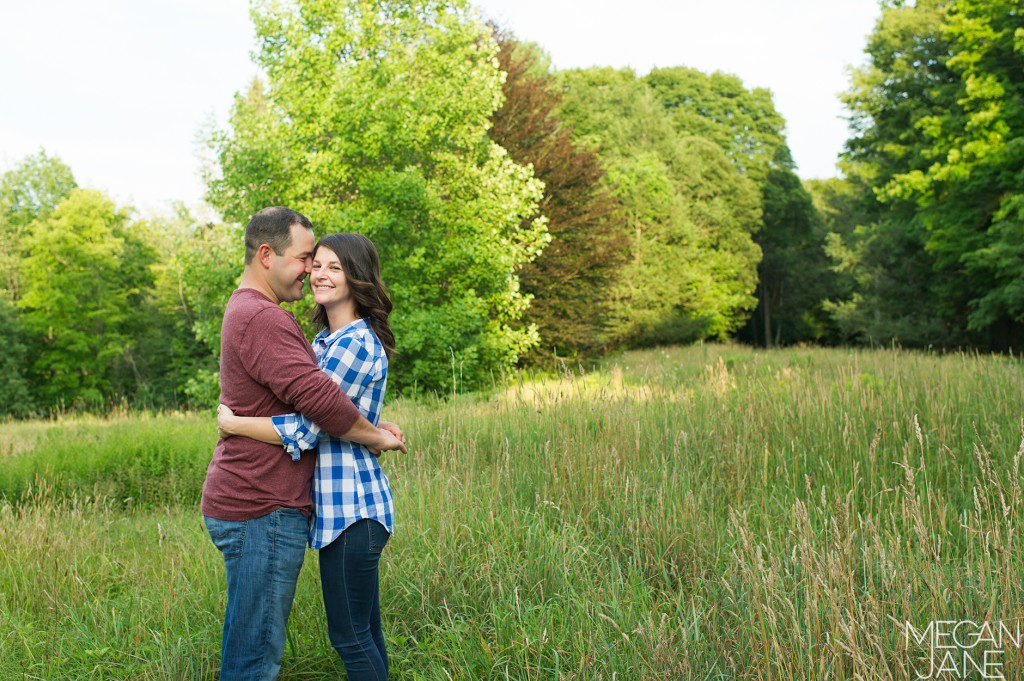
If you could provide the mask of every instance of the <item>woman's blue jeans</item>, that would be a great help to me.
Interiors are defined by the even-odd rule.
[[[204,516],[205,523],[215,546],[222,552],[226,569],[228,599],[223,630],[220,681],[273,681],[278,675],[286,639],[286,627],[305,553],[309,521],[299,510],[282,507],[267,515],[244,521],[225,521]]]
[[[353,524],[331,543],[319,551],[319,561],[322,589],[328,625],[329,639],[343,661],[349,681],[384,681],[388,675],[388,659],[381,625],[378,570],[381,553],[390,536],[386,528],[376,520],[364,519]]]

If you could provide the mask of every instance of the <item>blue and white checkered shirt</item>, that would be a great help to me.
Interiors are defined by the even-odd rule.
[[[394,535],[394,505],[389,482],[376,457],[364,446],[323,434],[317,425],[301,414],[273,416],[273,423],[288,453],[297,461],[302,451],[317,448],[318,461],[313,480],[314,517],[310,527],[309,546],[318,549],[328,545],[356,521],[366,518],[378,520]],[[327,328],[316,336],[312,344],[320,367],[342,387],[363,415],[374,425],[378,424],[386,387],[387,357],[379,341],[365,320],[359,319],[331,334]]]

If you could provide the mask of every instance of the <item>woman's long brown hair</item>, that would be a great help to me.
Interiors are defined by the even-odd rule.
[[[355,302],[357,316],[366,319],[389,357],[394,353],[395,339],[389,325],[389,317],[393,306],[380,276],[378,252],[370,239],[359,233],[335,233],[322,237],[314,248],[314,258],[321,247],[326,247],[338,257],[345,275],[348,288]],[[314,310],[313,321],[319,328],[329,328],[326,310],[323,305],[317,304]]]

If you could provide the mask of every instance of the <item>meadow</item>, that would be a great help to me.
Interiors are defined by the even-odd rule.
[[[382,569],[382,605],[394,679],[590,679],[860,679],[981,678],[940,667],[929,640],[907,638],[906,622],[923,632],[930,622],[1011,623],[1024,616],[1024,554],[1017,548],[1023,511],[1020,464],[1024,451],[1024,367],[1018,357],[810,348],[771,350],[704,344],[621,354],[592,369],[566,365],[558,376],[520,374],[491,394],[387,403],[384,416],[403,426],[411,446],[408,454],[384,454],[400,517]],[[203,527],[197,501],[217,431],[211,414],[119,412],[109,416],[0,423],[0,679],[216,679],[224,595],[222,564]],[[315,552],[308,551],[292,615],[281,681],[339,678],[344,674],[324,635]],[[989,672],[1024,679],[1019,641],[1002,642]]]

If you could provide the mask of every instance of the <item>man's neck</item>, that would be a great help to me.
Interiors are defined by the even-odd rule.
[[[252,289],[262,294],[276,304],[280,304],[280,302],[270,286],[266,281],[247,268],[243,272],[239,286],[240,289]]]

